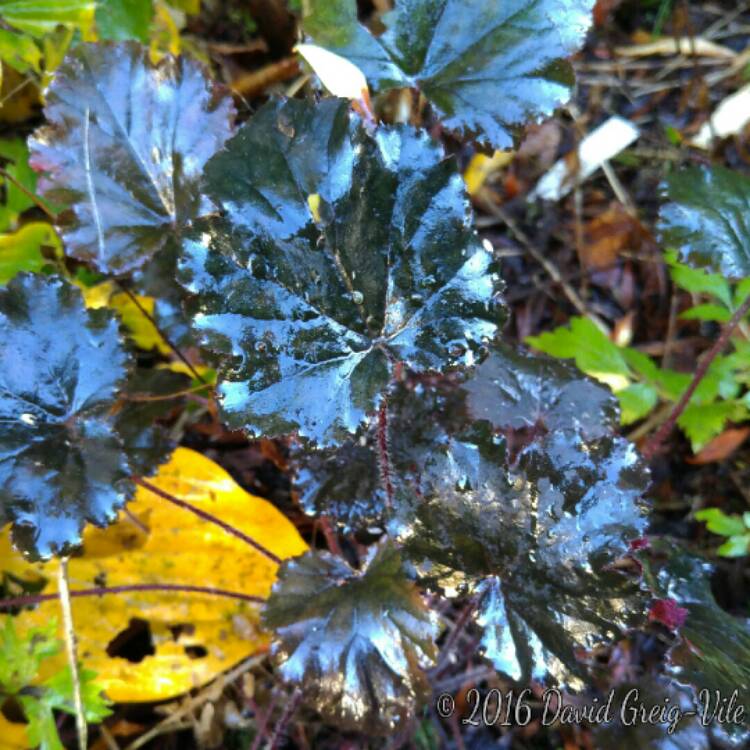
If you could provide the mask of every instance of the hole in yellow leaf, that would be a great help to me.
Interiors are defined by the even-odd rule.
[[[107,645],[106,652],[108,656],[122,658],[132,663],[140,663],[146,656],[150,656],[156,653],[149,622],[138,618],[131,618],[128,627],[116,635]]]
[[[191,645],[189,646],[185,646],[184,649],[185,654],[191,659],[198,659],[206,657],[208,653],[207,649],[202,646],[198,645]]]

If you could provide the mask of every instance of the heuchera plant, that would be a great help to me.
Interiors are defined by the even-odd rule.
[[[615,434],[619,413],[613,395],[569,365],[529,354],[503,342],[502,286],[492,248],[478,241],[468,198],[453,158],[423,129],[363,120],[344,99],[271,100],[236,130],[230,99],[191,61],[167,58],[155,67],[135,44],[85,44],[71,51],[47,93],[46,123],[30,140],[31,163],[41,174],[39,189],[46,200],[71,207],[59,224],[67,255],[130,291],[156,296],[158,319],[171,344],[194,341],[219,375],[216,396],[224,422],[253,436],[294,436],[291,465],[304,510],[366,535],[372,544],[361,561],[317,549],[283,564],[265,611],[282,677],[300,686],[308,704],[342,727],[386,735],[404,727],[426,695],[425,667],[434,663],[440,629],[436,614],[425,604],[424,592],[473,596],[485,657],[510,677],[580,685],[587,672],[576,657],[581,649],[618,636],[647,610],[640,584],[612,566],[647,525],[640,505],[649,477],[633,446]],[[126,393],[147,390],[149,382],[124,344],[112,312],[86,309],[80,293],[66,278],[22,273],[0,291],[0,523],[13,522],[15,544],[32,557],[66,553],[78,543],[84,522],[105,525],[170,451],[151,410],[139,409]],[[411,86],[423,93],[445,126],[504,148],[524,121],[547,114],[567,98],[572,80],[565,58],[583,42],[594,0],[524,0],[514,3],[407,0],[385,19],[386,32],[377,38],[356,22],[354,2],[314,3],[305,28],[314,40],[360,64],[375,91]],[[700,656],[685,649],[686,670],[700,683]],[[713,251],[693,239],[690,252],[705,257]],[[709,634],[714,659],[723,645]],[[672,592],[654,568],[653,579]]]

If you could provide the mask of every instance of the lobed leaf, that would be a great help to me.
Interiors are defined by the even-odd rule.
[[[210,83],[199,66],[186,58],[164,58],[157,67],[150,64],[147,51],[134,43],[79,45],[65,58],[48,92],[45,113],[47,122],[30,140],[32,167],[49,174],[39,180],[39,192],[48,199],[72,205],[75,217],[61,229],[68,253],[107,274],[134,271],[185,231],[196,218],[211,211],[211,206],[199,188],[204,165],[231,134],[233,103]]]
[[[266,104],[206,167],[206,191],[225,210],[222,218],[203,221],[186,243],[180,263],[180,280],[195,297],[194,325],[224,369],[219,392],[224,419],[233,427],[273,436],[295,430],[319,443],[328,445],[353,433],[376,406],[398,362],[418,372],[471,366],[478,351],[494,336],[503,317],[492,255],[481,246],[472,227],[469,202],[453,163],[427,135],[408,127],[382,128],[370,135],[342,100],[326,100],[317,104],[293,100]]]
[[[399,0],[395,9],[382,18],[387,30],[377,38],[358,22],[355,0],[312,0],[302,27],[317,43],[354,62],[364,73],[374,88],[381,91],[402,87],[415,87],[430,101],[448,129],[476,136],[479,140],[499,148],[512,147],[514,128],[549,115],[569,99],[573,82],[572,68],[564,59],[581,48],[591,22],[592,0],[517,0],[513,2],[442,0]]]
[[[715,273],[734,278],[750,276],[750,178],[720,166],[710,167],[692,167],[669,175],[664,184],[664,192],[669,202],[662,207],[660,215],[662,241],[679,250],[682,260],[700,268],[706,268]]]
[[[400,552],[387,543],[373,548],[359,571],[353,570],[345,561],[326,552],[311,552],[283,563],[264,613],[264,623],[276,633],[275,652],[282,676],[300,686],[311,706],[342,728],[378,734],[391,734],[404,726],[428,687],[420,668],[434,659],[436,652],[434,641],[438,633],[436,616],[426,608],[415,586],[405,577]]]
[[[78,543],[84,522],[106,525],[114,519],[117,510],[132,494],[131,474],[153,472],[154,461],[163,459],[168,448],[153,430],[151,421],[138,420],[138,413],[125,409],[114,415],[117,394],[125,382],[129,360],[123,348],[116,319],[107,310],[87,310],[78,289],[56,278],[20,274],[0,291],[0,409],[0,525],[12,521],[16,543],[28,554],[43,557],[65,552]]]

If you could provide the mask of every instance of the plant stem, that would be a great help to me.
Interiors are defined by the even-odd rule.
[[[379,462],[381,477],[386,494],[386,501],[389,508],[393,506],[394,498],[394,493],[391,476],[390,460],[388,449],[388,425],[387,402],[384,398],[380,405],[378,413],[377,440],[379,451]]]
[[[58,594],[63,616],[63,626],[67,656],[70,669],[73,692],[73,701],[78,739],[79,750],[87,750],[88,744],[88,734],[81,690],[80,676],[78,666],[76,638],[71,606],[71,596],[69,587],[68,568],[68,557],[61,557],[58,573]]]
[[[734,330],[750,309],[750,294],[743,302],[723,328],[720,335],[713,345],[700,360],[692,380],[688,387],[684,392],[667,419],[659,429],[649,440],[644,447],[642,453],[645,459],[649,460],[660,451],[663,443],[672,431],[679,418],[684,411],[698,386],[706,374],[711,364],[716,357],[724,348]]]
[[[70,598],[137,592],[172,592],[204,594],[237,599],[262,604],[266,602],[263,598],[239,592],[211,587],[177,584],[132,584],[108,587],[99,587],[87,589],[67,590]],[[55,600],[59,597],[58,593],[49,593],[24,596],[0,600],[0,610],[30,606],[47,601]]]
[[[160,497],[180,507],[193,513],[199,517],[218,526],[227,533],[240,539],[252,547],[258,552],[275,564],[280,565],[282,561],[280,558],[251,537],[215,516],[180,499],[166,492],[140,477],[133,477],[134,482]]]
[[[268,744],[269,750],[275,750],[279,741],[289,722],[292,718],[302,698],[302,691],[297,687],[290,698],[286,708],[284,712],[276,724]]]
[[[58,218],[56,215],[46,204],[41,198],[29,190],[12,175],[4,169],[0,168],[0,174],[15,185],[15,187],[25,194],[31,201],[47,215],[47,217],[54,221]]]

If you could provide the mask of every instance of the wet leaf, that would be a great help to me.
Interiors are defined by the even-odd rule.
[[[119,41],[133,39],[146,43],[149,39],[149,27],[153,17],[153,7],[152,0],[98,0],[96,12],[96,22],[99,38],[106,40]]]
[[[421,667],[432,662],[436,653],[434,641],[438,634],[437,617],[426,608],[417,589],[405,576],[399,551],[389,543],[373,548],[359,571],[353,570],[345,561],[326,552],[312,552],[284,563],[264,613],[264,623],[275,630],[277,640],[274,649],[283,677],[301,686],[306,701],[326,718],[335,722],[339,727],[376,734],[391,734],[401,728],[413,713],[427,686]]]
[[[45,557],[76,545],[85,520],[106,526],[132,493],[131,466],[110,414],[117,392],[125,380],[127,359],[119,337],[117,321],[106,311],[86,311],[78,289],[58,279],[21,274],[0,291],[0,411],[0,523],[13,522],[15,542],[26,552]]]
[[[466,385],[469,418],[482,420],[415,444],[411,451],[412,470],[400,470],[396,492],[397,510],[390,525],[427,579],[436,579],[443,587],[477,583],[484,596],[478,619],[485,629],[483,647],[497,668],[518,679],[552,674],[561,679],[577,671],[576,650],[618,633],[641,606],[633,584],[607,566],[626,550],[628,540],[640,535],[646,525],[638,504],[649,479],[632,446],[612,434],[618,413],[610,394],[561,363],[504,350],[493,351]],[[441,397],[424,392],[432,413],[442,413]],[[398,448],[393,448],[394,466],[399,464]]]
[[[187,592],[146,592],[72,598],[72,608],[82,661],[98,673],[97,683],[114,702],[163,700],[204,684],[243,658],[265,648],[268,638],[259,625],[258,605],[251,602]],[[83,534],[83,554],[69,559],[71,590],[138,584],[198,585],[225,589],[253,596],[267,597],[278,567],[236,537],[139,487],[133,500],[112,526],[103,530],[88,527]],[[303,553],[308,548],[291,523],[269,503],[242,490],[225,471],[204,456],[181,447],[150,482],[166,492],[207,511],[260,542],[282,559]],[[6,531],[0,538],[0,570],[30,581],[46,578],[43,593],[54,592],[58,563],[30,564],[11,549]],[[117,636],[127,630],[133,617],[145,622],[154,652],[134,662],[122,656],[108,656],[107,649]],[[47,622],[59,609],[58,601],[50,601],[17,616],[18,627],[31,628]],[[55,670],[66,661],[63,655],[50,665]]]
[[[186,58],[164,58],[158,66],[150,65],[147,52],[134,43],[77,45],[61,66],[47,94],[46,123],[30,141],[32,167],[49,174],[38,181],[41,195],[73,206],[74,219],[61,229],[68,253],[106,273],[122,273],[142,266],[171,240],[177,239],[195,218],[212,210],[198,187],[204,165],[230,135],[233,107],[230,100],[210,83],[199,66]]]
[[[681,683],[691,685],[698,689],[718,690],[726,698],[738,690],[741,703],[750,693],[750,628],[747,622],[732,616],[718,605],[712,593],[710,578],[712,568],[707,562],[681,548],[676,542],[662,539],[652,541],[649,547],[637,554],[644,567],[645,580],[656,597],[671,597],[688,612],[680,630],[681,641],[671,650],[671,675]],[[750,706],[746,706],[744,721],[750,727]],[[730,732],[732,726],[724,726]]]
[[[224,363],[219,391],[223,415],[231,427],[274,436],[294,430],[322,444],[330,444],[352,433],[377,404],[397,361],[416,371],[466,367],[474,362],[476,353],[496,332],[503,315],[492,256],[481,246],[472,227],[468,199],[454,165],[428,136],[408,127],[382,128],[370,135],[342,101],[327,100],[317,104],[294,100],[265,105],[206,167],[208,194],[223,207],[226,217],[201,223],[185,246],[180,266],[182,283],[196,296],[194,326],[202,333],[205,346]],[[308,197],[317,195],[317,222]]]
[[[571,67],[564,59],[580,49],[590,24],[593,0],[522,0],[512,3],[482,0],[468,4],[459,0],[404,0],[382,18],[387,30],[377,38],[357,22],[357,8],[354,0],[312,0],[303,28],[319,44],[347,58],[360,68],[377,91],[409,86],[419,89],[432,104],[448,129],[474,136],[501,149],[512,146],[514,129],[530,120],[540,120],[569,99],[573,78]]]
[[[750,212],[750,179],[739,173],[717,166],[713,167],[693,167],[673,173],[665,181],[664,192],[669,201],[661,208],[660,219],[663,242],[678,250],[683,261],[728,277],[750,277],[750,234],[747,217]]]

